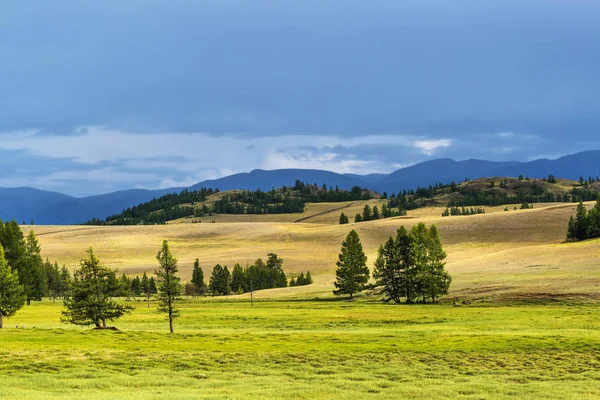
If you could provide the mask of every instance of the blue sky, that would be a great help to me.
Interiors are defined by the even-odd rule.
[[[433,158],[520,160],[558,156],[582,150],[600,148],[600,23],[600,1],[512,0],[403,1],[391,0],[217,0],[213,1],[115,0],[93,1],[65,0],[7,0],[0,8],[0,186],[32,186],[81,196],[134,187],[155,188],[192,184],[201,180],[259,168],[312,167],[352,173],[390,172],[400,167]]]

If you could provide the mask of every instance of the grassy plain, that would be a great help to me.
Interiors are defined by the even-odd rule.
[[[404,217],[338,226],[339,206],[350,216],[362,209],[364,202],[310,206],[306,214],[272,217],[228,216],[209,224],[175,223],[163,226],[73,227],[51,226],[34,227],[41,242],[43,256],[75,268],[88,246],[93,246],[103,263],[131,274],[154,270],[161,240],[168,239],[180,265],[182,278],[189,279],[194,258],[198,257],[207,277],[214,264],[248,263],[272,251],[284,258],[284,270],[291,275],[310,269],[316,282],[311,286],[257,291],[253,307],[246,296],[182,300],[182,318],[176,321],[176,334],[169,335],[166,319],[142,302],[136,302],[136,311],[114,323],[121,331],[99,331],[59,324],[61,302],[33,303],[5,322],[9,328],[0,331],[0,399],[210,399],[405,399],[457,398],[462,399],[591,399],[600,398],[600,326],[598,296],[600,284],[600,240],[562,245],[569,216],[574,213],[574,204],[536,204],[534,209],[504,212],[504,207],[487,208],[485,215],[441,218],[442,207],[421,208]],[[353,303],[335,299],[331,292],[337,255],[341,242],[350,229],[358,230],[372,267],[378,245],[403,225],[409,227],[421,221],[438,225],[448,257],[447,267],[454,278],[450,294],[441,305],[384,305],[368,293]],[[472,305],[451,306],[469,298]]]
[[[252,306],[246,301],[209,299],[182,301],[182,318],[176,321],[176,333],[169,336],[166,319],[139,301],[136,310],[116,323],[120,331],[94,331],[87,328],[59,325],[60,303],[34,303],[9,320],[10,328],[0,331],[0,355],[1,399],[196,399],[358,399],[420,399],[443,398],[474,399],[594,399],[600,397],[600,365],[599,306],[591,304],[522,305],[502,306],[479,304],[466,307],[443,305],[391,306],[364,299],[351,303],[343,301],[258,301]]]

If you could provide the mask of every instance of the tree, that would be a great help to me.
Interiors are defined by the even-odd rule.
[[[150,293],[153,295],[158,294],[158,289],[154,277],[150,277],[149,281],[150,289]]]
[[[151,290],[150,281],[147,276],[146,272],[144,272],[141,281],[141,289],[145,297],[147,302],[148,308],[150,307],[150,297],[152,293]]]
[[[340,213],[339,224],[348,224],[349,222],[348,218],[342,211],[341,215]]]
[[[0,329],[3,329],[3,318],[13,316],[25,304],[26,298],[22,285],[20,284],[18,274],[13,272],[6,259],[3,247],[0,244]]]
[[[231,279],[229,271],[227,267],[223,267],[218,263],[213,269],[211,276],[209,285],[209,289],[213,295],[227,295],[231,293]]]
[[[379,210],[377,206],[374,206],[373,209],[372,215],[372,219],[376,220],[381,218],[381,216]]]
[[[70,290],[71,289],[72,279],[71,275],[69,271],[64,264],[61,268],[60,272],[59,285],[59,296],[66,297]]]
[[[587,210],[582,202],[580,202],[577,207],[575,219],[574,231],[576,240],[584,240],[588,239],[588,235],[589,223],[588,219]]]
[[[156,257],[161,267],[156,272],[158,282],[159,296],[159,300],[158,311],[168,315],[170,332],[174,333],[173,324],[173,320],[181,315],[176,306],[176,302],[181,293],[181,289],[180,279],[176,274],[178,271],[177,264],[177,260],[172,254],[168,246],[168,242],[164,240],[161,249]]]
[[[367,258],[364,253],[359,237],[355,230],[351,230],[342,244],[341,252],[338,257],[336,274],[336,278],[334,294],[339,295],[348,294],[351,300],[355,294],[363,290],[369,278],[369,270],[366,264]]]
[[[359,213],[358,212],[355,216],[354,222],[356,223],[364,221],[363,220],[362,215]]]
[[[132,285],[131,278],[130,280],[124,272],[120,278],[119,277],[118,283],[118,287],[116,291],[116,296],[121,296],[125,297],[128,301],[132,295]]]
[[[196,293],[199,295],[203,295],[206,290],[206,285],[204,279],[204,274],[197,257],[194,263],[191,282],[193,283],[196,289]]]
[[[31,230],[28,235],[25,242],[25,262],[23,270],[19,272],[24,288],[27,299],[27,305],[30,305],[32,300],[41,301],[47,290],[46,285],[46,278],[44,272],[42,259],[40,254],[41,250],[38,240],[33,230]]]
[[[231,286],[235,293],[244,293],[245,291],[244,287],[245,287],[246,278],[244,270],[240,265],[236,263],[232,271]]]
[[[190,282],[187,282],[184,286],[184,291],[186,298],[186,299],[190,296],[195,297],[196,295],[196,288],[194,284]]]
[[[142,292],[142,288],[141,281],[138,275],[135,278],[131,280],[131,293],[132,291],[134,297],[139,296],[140,296]]]
[[[443,248],[440,236],[438,231],[436,225],[432,225],[429,229],[429,233],[427,263],[424,269],[425,271],[425,290],[433,303],[441,296],[448,294],[449,287],[451,282],[451,277],[445,270],[445,259],[447,255]]]
[[[592,209],[588,214],[588,222],[589,226],[588,231],[588,236],[591,238],[596,238],[600,237],[600,196],[599,194],[595,205]]]
[[[370,221],[372,218],[372,212],[371,207],[367,204],[366,204],[363,209],[362,218],[363,221]]]
[[[313,283],[313,280],[310,271],[308,271],[305,277],[305,285],[309,285]]]
[[[270,287],[287,287],[287,279],[282,269],[283,259],[278,257],[275,253],[269,253],[266,265],[270,276]]]
[[[71,291],[65,299],[64,304],[66,310],[62,311],[61,320],[66,323],[88,326],[93,324],[98,328],[106,328],[106,321],[115,320],[134,309],[130,306],[123,306],[110,298],[118,288],[114,285],[117,281],[115,271],[102,265],[94,253],[91,247],[87,252],[87,258],[80,260],[80,268],[74,272]]]

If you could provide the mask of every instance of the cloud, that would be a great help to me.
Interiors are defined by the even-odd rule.
[[[448,139],[436,139],[434,140],[417,140],[413,141],[413,145],[420,150],[423,154],[430,155],[434,154],[437,149],[445,147],[450,147],[452,140]]]

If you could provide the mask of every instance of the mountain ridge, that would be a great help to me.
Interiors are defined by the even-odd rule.
[[[473,179],[495,176],[516,176],[521,175],[537,178],[545,177],[551,174],[557,177],[569,179],[577,179],[581,176],[598,176],[600,169],[600,150],[587,150],[582,152],[563,156],[556,159],[538,159],[526,162],[512,161],[492,161],[473,159],[456,161],[448,158],[433,159],[399,169],[389,174],[341,174],[329,171],[312,169],[285,169],[269,170],[257,169],[216,179],[203,181],[187,188],[193,190],[203,187],[225,190],[241,189],[252,190],[268,190],[279,187],[293,185],[296,180],[350,190],[354,185],[382,192],[397,192],[403,189],[413,189],[418,186],[425,187],[439,182],[462,181],[466,178]],[[165,194],[181,191],[186,188],[178,187],[154,190],[144,189],[129,189],[103,194],[78,198],[60,193],[25,187],[18,188],[0,188],[0,220],[33,221],[38,224],[55,224],[60,225],[81,223],[94,218],[103,218]]]

